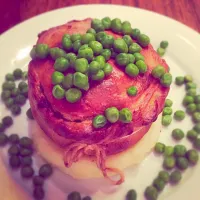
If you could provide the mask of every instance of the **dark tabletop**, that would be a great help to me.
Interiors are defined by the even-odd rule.
[[[25,20],[44,12],[55,9],[69,6],[73,5],[88,4],[94,4],[98,3],[105,4],[119,4],[128,5],[133,7],[137,7],[153,11],[168,16],[181,22],[194,29],[200,33],[200,0],[11,0],[0,0],[0,20],[1,18],[0,27],[0,33],[1,33],[19,23]]]

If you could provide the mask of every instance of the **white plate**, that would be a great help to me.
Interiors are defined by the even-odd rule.
[[[18,67],[23,69],[27,69],[27,65],[30,59],[29,54],[30,49],[35,43],[37,38],[37,34],[46,29],[65,23],[70,20],[77,19],[83,19],[89,17],[102,18],[109,15],[111,18],[118,17],[124,20],[129,20],[133,27],[137,27],[143,32],[149,35],[154,48],[157,48],[161,40],[169,40],[169,46],[165,58],[170,67],[174,77],[177,75],[183,75],[187,73],[193,75],[199,86],[200,62],[200,37],[198,33],[176,21],[152,12],[142,10],[128,7],[109,5],[89,5],[85,6],[76,6],[53,11],[33,18],[23,23],[18,25],[0,36],[0,83],[3,82],[5,74]],[[161,158],[157,157],[152,153],[147,157],[137,169],[132,172],[132,176],[127,177],[127,181],[120,188],[116,193],[106,195],[99,192],[93,196],[95,200],[106,199],[104,200],[124,199],[126,193],[130,188],[135,188],[138,193],[138,199],[143,199],[143,192],[146,186],[148,186],[156,176],[157,172],[161,169]],[[176,187],[167,186],[163,193],[159,197],[159,199],[176,200],[178,199],[185,200],[191,199],[198,200],[200,193],[199,189],[200,171],[200,164],[193,169],[189,169],[184,173],[182,182]],[[181,123],[174,122],[167,128],[163,128],[159,141],[164,141],[166,144],[171,145],[175,144],[171,137],[171,130],[176,127],[180,127],[185,131],[191,129],[193,125],[190,118],[188,117]],[[20,117],[16,117],[14,126],[8,130],[8,134],[16,132],[26,136],[28,131],[26,115],[23,113]],[[171,90],[169,96],[174,102],[173,109],[176,110],[180,108],[183,109],[181,102],[184,95],[184,88],[179,88],[173,85]],[[56,199],[62,200],[66,199],[66,194],[55,187],[54,181],[49,181],[48,186],[52,185],[48,192],[48,199],[56,194]],[[13,175],[29,192],[31,183],[27,184],[20,181],[18,173],[14,172]],[[3,104],[0,104],[0,118],[10,113],[5,108]],[[191,144],[184,139],[183,143],[191,149]],[[28,106],[27,104],[24,112]]]

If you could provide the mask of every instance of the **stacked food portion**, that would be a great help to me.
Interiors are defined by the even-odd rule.
[[[151,124],[156,121],[164,106],[164,104],[172,79],[168,66],[164,60],[157,54],[150,43],[149,37],[141,32],[137,29],[132,29],[131,24],[126,21],[122,23],[120,19],[112,19],[106,17],[102,20],[89,18],[81,21],[72,21],[60,26],[52,28],[39,34],[37,43],[33,48],[31,53],[32,59],[29,65],[28,77],[29,91],[29,98],[33,115],[40,127],[53,145],[58,147],[66,168],[73,168],[74,163],[80,163],[85,160],[85,167],[95,164],[103,176],[109,179],[115,184],[120,184],[124,181],[123,168],[131,164],[135,158],[129,156],[129,161],[127,165],[120,166],[108,166],[107,164],[110,158],[124,156],[133,149],[135,145],[143,140],[146,134],[150,133]],[[143,143],[142,149],[148,148],[143,152],[149,152],[151,148]],[[112,179],[113,174],[119,174],[119,180]],[[41,143],[39,133],[36,138],[38,144]],[[160,129],[154,131],[159,133]]]

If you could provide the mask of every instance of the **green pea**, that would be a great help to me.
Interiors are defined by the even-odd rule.
[[[161,153],[159,154],[164,153],[165,149],[165,144],[158,142],[157,142],[154,148],[154,149],[156,153]]]
[[[33,154],[33,150],[32,149],[24,148],[20,148],[20,155],[21,157],[30,156]]]
[[[133,54],[127,54],[129,57],[129,63],[134,63],[135,62],[135,58]]]
[[[105,115],[107,119],[110,123],[116,123],[119,119],[119,110],[115,107],[109,107],[111,108],[107,108],[105,111]]]
[[[80,40],[78,40],[74,42],[73,45],[73,50],[76,54],[82,45]]]
[[[106,36],[102,38],[101,42],[104,48],[108,48],[108,49],[112,47],[114,42],[114,37],[111,35],[106,35]]]
[[[112,72],[113,71],[113,67],[108,63],[106,63],[103,69],[105,76],[109,76]]]
[[[133,53],[132,54],[136,53],[140,53],[141,49],[142,50],[141,46],[136,43],[132,43],[129,47],[129,53]]]
[[[132,113],[128,108],[124,108],[120,110],[119,113],[119,120],[124,123],[130,123],[132,120]]]
[[[176,165],[178,169],[183,170],[187,169],[189,165],[189,164],[188,160],[184,157],[178,157],[176,160]]]
[[[95,29],[91,28],[90,27],[87,31],[87,33],[91,33],[95,35],[96,33]]]
[[[15,82],[11,81],[6,81],[8,82],[4,82],[2,86],[2,89],[5,90],[13,90],[16,86]]]
[[[184,97],[183,102],[183,103],[185,106],[189,104],[194,103],[194,97],[190,96],[189,97],[188,95]]]
[[[81,200],[81,197],[79,192],[74,192],[76,191],[72,192],[68,195],[67,200]]]
[[[200,112],[194,112],[192,117],[193,117],[194,122],[196,123],[200,122]]]
[[[187,75],[185,77],[184,75],[184,80],[187,84],[187,82],[192,82],[193,80],[192,76],[191,75]]]
[[[0,122],[0,133],[4,131],[5,129],[5,125],[4,127],[3,123]]]
[[[160,178],[156,178],[153,182],[153,186],[159,191],[162,191],[163,190],[165,186],[165,182],[161,179]]]
[[[183,84],[184,82],[184,78],[185,77],[179,76],[175,78],[175,81],[176,85],[180,85],[179,86]]]
[[[29,108],[26,112],[26,114],[28,118],[33,120],[34,118],[33,114],[32,113],[31,108]]]
[[[186,151],[187,151],[185,146],[181,145],[175,145],[174,150],[174,155],[178,157],[185,156]]]
[[[180,140],[184,138],[184,133],[181,129],[177,128],[173,130],[172,133],[172,137],[176,140]]]
[[[9,90],[4,90],[1,94],[1,99],[4,101],[8,100],[11,96],[11,91]]]
[[[163,66],[159,65],[157,65],[152,71],[152,76],[155,78],[161,78],[165,73],[165,68]]]
[[[20,94],[20,90],[17,88],[15,88],[11,90],[11,96],[14,97],[18,96]]]
[[[19,155],[19,149],[18,145],[15,144],[11,146],[8,150],[8,154],[11,155]]]
[[[104,71],[103,70],[99,70],[96,74],[92,74],[91,79],[96,81],[100,81],[104,79],[105,75]]]
[[[165,148],[164,155],[167,156],[172,156],[174,152],[174,148],[171,146],[166,146]]]
[[[117,64],[120,66],[125,66],[129,64],[129,57],[127,53],[121,53],[117,55],[115,59]]]
[[[126,195],[126,200],[136,200],[137,198],[137,194],[135,190],[133,189],[132,189],[128,191]]]
[[[68,89],[72,87],[73,85],[73,74],[68,74],[63,78],[62,83],[62,85],[64,89]]]
[[[37,44],[35,49],[36,57],[42,59],[48,58],[47,57],[49,53],[49,48],[47,44]]]
[[[107,122],[106,118],[102,115],[98,115],[92,119],[94,120],[92,121],[93,127],[97,128],[101,128],[105,126]]]
[[[115,52],[120,53],[127,53],[128,51],[128,47],[126,43],[123,39],[117,38],[119,39],[114,40],[113,47]]]
[[[199,155],[197,151],[193,149],[189,150],[188,150],[186,154],[186,156],[190,164],[194,165],[197,164],[197,163],[199,159]]]
[[[14,102],[18,105],[24,105],[26,102],[26,97],[22,96],[24,95],[19,94],[19,95],[15,97]]]
[[[172,108],[170,107],[164,107],[162,114],[163,115],[171,115],[173,112]]]
[[[139,74],[139,70],[137,66],[134,64],[131,63],[127,65],[125,69],[126,74],[127,74],[131,77],[135,77]]]
[[[8,137],[3,133],[1,133],[0,136],[0,146],[5,146],[6,145],[8,141]]]
[[[44,190],[41,186],[36,186],[33,191],[33,195],[34,199],[35,199],[39,200],[44,199],[45,195]]]
[[[27,98],[28,98],[28,87],[23,88],[20,92],[20,94]]]
[[[195,97],[196,95],[196,89],[192,88],[190,89],[188,89],[186,95]]]
[[[138,60],[136,63],[137,68],[138,67],[140,73],[143,74],[147,71],[147,66],[143,60]]]
[[[137,38],[139,44],[143,47],[147,47],[150,42],[150,39],[147,35],[143,34],[139,34]]]
[[[157,200],[158,196],[158,190],[153,186],[148,186],[145,190],[145,196],[147,200]]]
[[[13,155],[14,156],[10,156],[9,160],[9,164],[11,167],[11,168],[15,169],[19,168],[21,163],[20,160],[19,156]]]
[[[56,47],[55,48],[51,48],[49,51],[50,55],[53,60],[55,60],[60,57],[64,57],[66,53],[65,52],[65,51],[60,48]]]
[[[126,21],[122,23],[122,33],[125,35],[130,35],[132,31],[131,25],[130,22]]]
[[[6,81],[15,81],[15,78],[13,74],[9,73],[8,74],[7,73],[5,77]]]
[[[18,88],[21,90],[24,88],[28,87],[28,85],[25,81],[21,81],[18,85]]]
[[[170,73],[166,73],[163,75],[162,76],[160,80],[161,85],[165,87],[169,87],[171,85],[172,81],[172,75]]]
[[[19,142],[19,144],[21,147],[28,148],[32,148],[33,142],[29,137],[22,137]]]
[[[72,42],[70,38],[68,36],[67,38],[65,34],[62,39],[62,46],[65,50],[69,52],[72,48]]]
[[[73,85],[80,89],[86,90],[86,92],[89,88],[88,76],[87,76],[84,74],[80,72],[76,72],[75,74],[74,72],[73,79]]]
[[[32,167],[28,166],[25,166],[21,168],[21,176],[24,178],[31,178],[34,174],[34,169]]]
[[[96,40],[100,42],[102,42],[102,40],[108,35],[104,32],[98,32],[96,35]]]
[[[33,178],[33,182],[34,186],[40,186],[44,185],[44,178],[40,176],[34,176]]]
[[[94,55],[92,48],[91,48],[87,46],[83,46],[85,45],[81,46],[79,50],[78,51],[78,57],[80,58],[84,58],[88,60],[89,61],[91,61],[93,59]]]
[[[112,20],[111,23],[111,27],[112,31],[116,33],[120,33],[122,30],[122,24],[120,19],[118,18],[116,18]]]
[[[33,161],[31,157],[32,156],[26,156],[21,158],[21,162],[22,166],[31,166]]]
[[[192,103],[187,105],[187,109],[186,109],[188,113],[192,113],[196,111],[197,109],[197,108],[196,104]]]
[[[110,59],[111,55],[111,50],[109,49],[103,49],[102,53],[101,54],[105,59],[107,61]]]
[[[51,78],[52,80],[52,82],[54,85],[59,84],[63,81],[64,77],[63,73],[56,71],[54,72],[53,73]]]
[[[100,56],[96,56],[94,60],[95,61],[96,61],[100,64],[100,68],[103,69],[105,65],[105,58],[103,56],[99,55]]]
[[[144,61],[145,60],[143,55],[139,53],[135,53],[133,54],[135,57],[136,62],[140,60]]]
[[[196,89],[197,87],[196,83],[191,82],[187,82],[189,83],[186,83],[186,87],[187,91],[189,89]]]
[[[164,41],[166,40],[160,42],[160,47],[164,49],[166,49],[167,48],[169,43],[167,42],[169,41]]]
[[[104,26],[102,22],[102,20],[98,19],[93,19],[91,25],[92,28],[96,30],[96,32],[104,31]]]
[[[130,96],[136,96],[137,94],[137,88],[134,86],[132,86],[127,89],[127,94]]]
[[[171,124],[172,120],[172,119],[171,115],[164,115],[166,116],[162,116],[162,124],[163,126],[167,126]]]
[[[87,59],[83,58],[80,58],[76,60],[75,63],[75,70],[78,72],[84,73],[88,72],[88,70],[89,68]]]
[[[89,65],[89,72],[92,74],[96,74],[100,69],[100,64],[96,61],[92,61]]]
[[[103,25],[105,29],[110,29],[111,25],[111,21],[110,17],[105,17],[101,20]]]
[[[87,33],[83,35],[82,34],[81,43],[84,44],[88,44],[92,41],[95,41],[95,36],[91,33]]]
[[[200,138],[197,138],[194,142],[193,144],[196,149],[200,150]]]
[[[36,59],[37,58],[36,51],[36,46],[33,46],[33,47],[30,52],[30,56],[32,59]]]
[[[45,164],[41,166],[39,170],[39,175],[44,178],[47,178],[51,176],[53,172],[52,166],[49,164]]]
[[[194,127],[193,129],[198,133],[200,133],[200,123],[197,123]]]
[[[166,50],[160,47],[157,49],[157,54],[158,52],[159,56],[163,57],[161,56],[164,56]]]
[[[176,161],[174,157],[172,156],[166,156],[164,159],[163,163],[163,167],[168,170],[173,169],[175,167],[175,163]]]
[[[9,143],[14,144],[18,144],[19,142],[19,136],[16,134],[11,134],[8,138]]]
[[[89,47],[93,50],[94,55],[100,55],[103,49],[103,47],[101,43],[97,41],[92,41],[89,43]]]
[[[140,30],[136,28],[134,28],[133,30],[132,28],[131,36],[133,39],[137,39],[137,38],[140,34]]]
[[[180,183],[180,181],[182,178],[181,172],[178,170],[173,171],[170,175],[170,183],[175,184],[177,184],[179,181]]]
[[[79,89],[73,88],[69,88],[71,89],[68,89],[65,93],[66,100],[71,103],[73,103],[77,102],[81,99],[82,95],[82,93]]]
[[[61,72],[65,72],[69,67],[69,63],[67,59],[63,57],[59,57],[61,58],[57,58],[54,64],[54,69],[57,71]]]
[[[81,40],[81,35],[77,33],[78,34],[72,34],[70,37],[71,41],[74,42],[78,40]]]
[[[200,95],[196,95],[194,98],[194,102],[197,104],[199,104],[200,102]]]
[[[12,117],[8,116],[4,116],[6,117],[2,118],[2,122],[5,127],[9,127],[13,124],[13,120]]]
[[[59,85],[55,85],[53,88],[52,92],[53,96],[57,99],[63,99],[65,95],[65,90]]]
[[[11,109],[11,113],[14,115],[19,115],[21,112],[21,107],[18,105],[12,105],[10,109]]]
[[[166,171],[160,171],[158,175],[158,179],[159,178],[165,182],[166,183],[170,182],[169,181],[169,173]]]
[[[65,58],[67,58],[69,62],[69,68],[70,66],[73,70],[75,63],[75,62],[77,58],[76,54],[72,53],[67,53],[69,54],[66,54]]]
[[[129,36],[131,35],[125,35],[124,34],[123,39],[126,43],[129,47],[133,42],[131,37]]]
[[[26,71],[25,70],[22,74],[22,80],[27,80],[28,76],[28,72]]]

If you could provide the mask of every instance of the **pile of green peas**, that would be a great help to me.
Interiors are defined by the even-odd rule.
[[[150,40],[148,36],[140,32],[140,29],[132,29],[130,22],[126,21],[122,22],[120,19],[116,18],[112,20],[108,17],[101,19],[93,19],[91,23],[91,28],[84,34],[65,34],[62,38],[61,44],[62,48],[55,47],[50,49],[47,44],[38,44],[34,46],[30,54],[33,59],[44,59],[50,56],[54,61],[54,67],[55,71],[52,75],[52,84],[54,85],[52,91],[53,96],[57,99],[66,99],[69,103],[74,103],[80,100],[84,91],[87,91],[90,87],[90,81],[101,81],[112,73],[113,69],[111,65],[107,61],[111,58],[115,58],[116,63],[120,66],[124,66],[125,70],[125,73],[131,77],[135,77],[139,74],[144,74],[147,70],[147,66],[144,61],[144,57],[140,53],[141,49],[148,46]],[[124,35],[122,36],[124,37],[115,39],[112,35],[107,34],[104,30],[111,30],[116,33]]]
[[[108,122],[113,123],[117,123],[115,122],[119,121],[123,123],[130,123],[132,120],[132,113],[128,108],[124,108],[120,110],[119,110],[115,107],[110,107],[105,110],[105,115],[98,115],[95,117],[93,119],[92,123],[94,128],[101,128],[105,126]]]
[[[11,73],[6,74],[5,78],[5,82],[2,85],[2,89],[1,98],[7,108],[10,109],[11,113],[14,115],[19,115],[21,112],[21,106],[25,104],[28,97],[28,84],[26,83],[27,77],[27,73],[25,70],[24,73],[21,69],[17,68]],[[17,80],[21,80],[17,87],[15,81],[19,81]]]
[[[170,73],[166,72],[165,73],[165,68],[161,65],[157,65],[152,71],[152,73],[151,73],[153,77],[159,80],[160,80],[161,85],[164,87],[170,87],[170,86],[172,82],[172,75]]]

